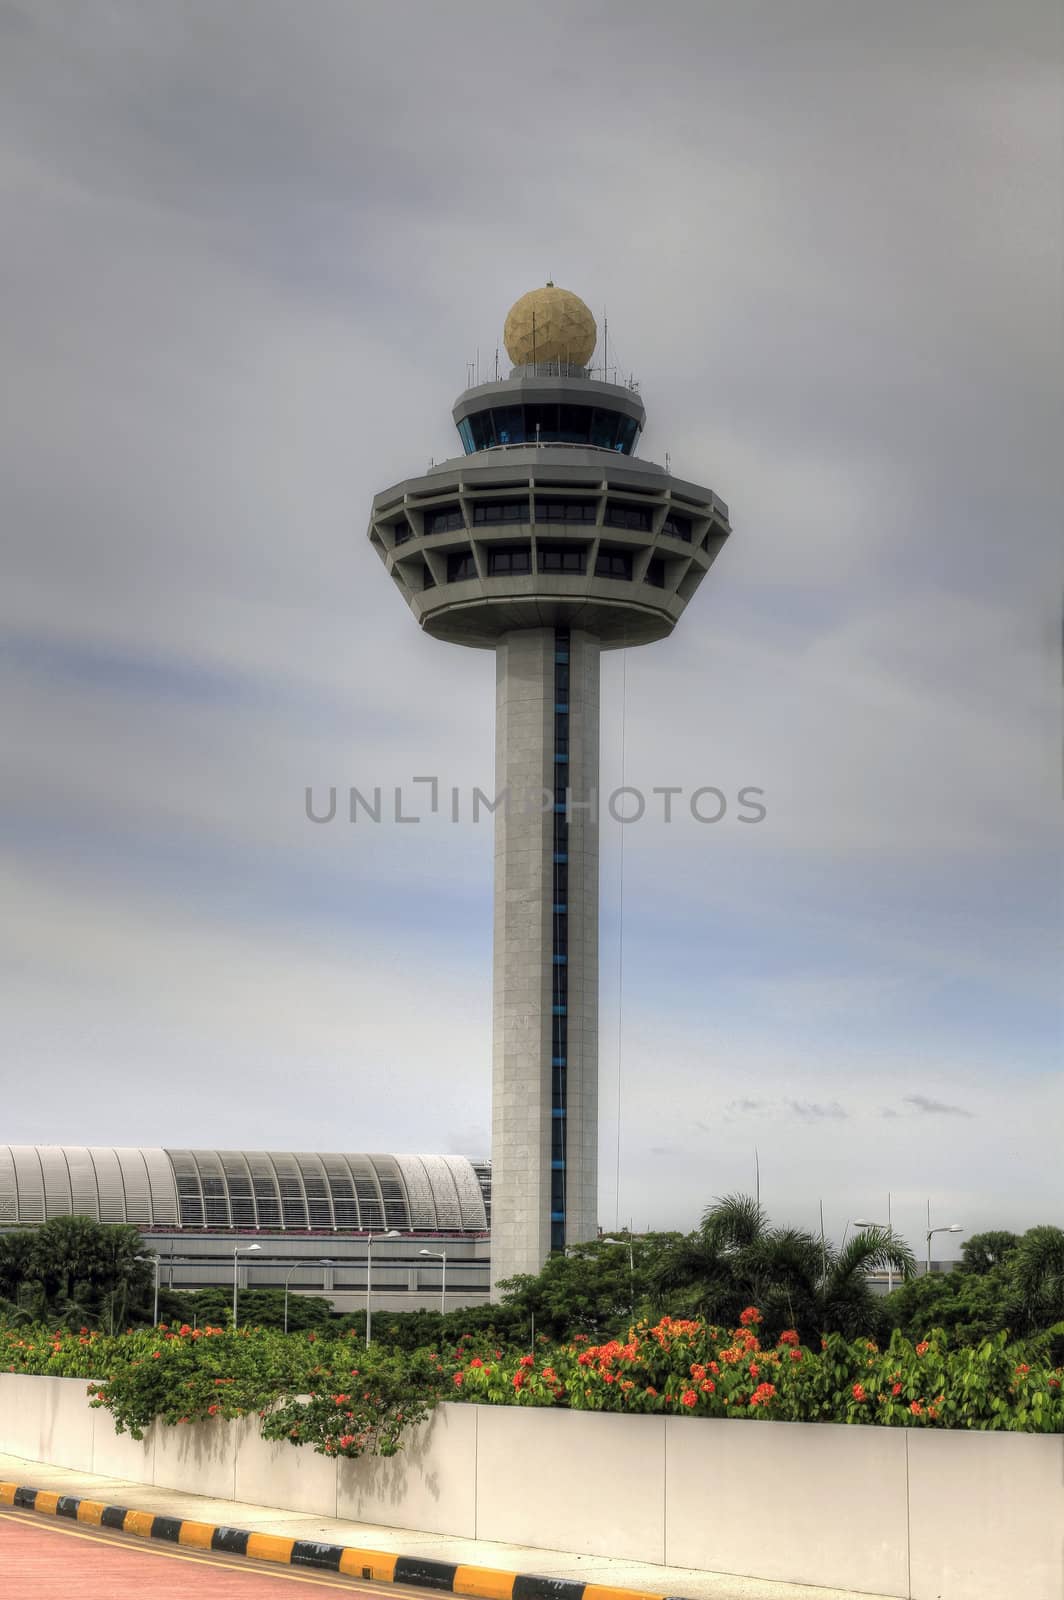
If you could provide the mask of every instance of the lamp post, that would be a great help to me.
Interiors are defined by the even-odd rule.
[[[856,1219],[854,1223],[855,1229],[878,1228],[882,1230],[885,1225],[864,1219]],[[892,1197],[888,1193],[888,1219],[885,1230],[889,1237],[893,1238],[892,1221]],[[887,1288],[889,1294],[893,1288],[893,1272],[892,1263],[888,1260],[887,1269]]]
[[[602,1239],[601,1243],[606,1245],[615,1246],[627,1245],[629,1260],[630,1282],[630,1310],[634,1311],[634,1250],[630,1232],[627,1241],[610,1236]]]
[[[401,1237],[399,1230],[392,1229],[380,1236],[367,1235],[367,1251],[366,1270],[367,1274],[366,1289],[366,1335],[365,1342],[367,1349],[371,1342],[371,1318],[372,1314],[371,1297],[372,1244],[376,1241]]]
[[[260,1244],[255,1243],[245,1247],[235,1247],[233,1253],[234,1268],[233,1275],[233,1326],[235,1332],[238,1326],[238,1254],[257,1252],[262,1248]]]
[[[441,1314],[446,1314],[446,1266],[447,1258],[446,1251],[434,1251],[424,1248],[418,1254],[439,1259],[442,1263],[441,1280]]]
[[[955,1224],[936,1227],[929,1227],[926,1236],[927,1247],[926,1270],[927,1276],[931,1275],[931,1241],[933,1234],[943,1232],[958,1233],[964,1231],[962,1224]]]
[[[287,1335],[288,1327],[289,1284],[291,1277],[298,1267],[306,1263],[297,1261],[290,1266],[285,1276],[284,1283],[284,1310],[283,1331]],[[317,1263],[327,1268],[336,1264],[331,1258],[321,1258]]]
[[[139,1255],[134,1258],[139,1261],[151,1261],[154,1265],[153,1316],[153,1327],[158,1327],[159,1315],[160,1273],[161,1262],[158,1253],[150,1255]]]

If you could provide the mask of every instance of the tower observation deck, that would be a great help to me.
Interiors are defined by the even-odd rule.
[[[727,507],[714,493],[634,456],[646,413],[635,387],[603,381],[588,368],[598,334],[590,311],[575,295],[549,285],[519,299],[506,320],[505,341],[514,366],[508,378],[471,387],[458,397],[452,412],[465,453],[375,495],[368,537],[422,628],[436,639],[496,651],[497,684],[495,851],[492,1161],[492,1282],[539,1271],[549,1253],[597,1234],[599,652],[658,641],[670,634],[730,533]]]

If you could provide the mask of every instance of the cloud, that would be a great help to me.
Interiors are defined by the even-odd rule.
[[[946,1103],[927,1096],[917,1094],[904,1097],[904,1103],[910,1106],[919,1114],[954,1116],[970,1118],[975,1114],[966,1108],[959,1105]]]
[[[789,1100],[784,1103],[788,1110],[802,1120],[815,1120],[824,1119],[845,1120],[850,1113],[836,1101],[825,1103]]]

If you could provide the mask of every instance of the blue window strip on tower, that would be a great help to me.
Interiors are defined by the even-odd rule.
[[[554,880],[552,884],[553,964],[555,968],[567,966],[568,936],[568,909],[564,883],[559,884],[557,868],[568,863],[568,817],[565,805],[556,803],[554,823]],[[567,764],[569,759],[569,676],[570,636],[568,630],[555,630],[555,703],[554,764]],[[552,1182],[551,1251],[565,1250],[565,1161],[563,1156],[552,1159],[552,1170],[559,1175]],[[554,1044],[553,1067],[566,1066],[567,1026],[567,1005],[556,1003],[551,1007],[554,1018]],[[555,1073],[552,1101],[552,1118],[563,1122],[559,1134],[564,1152],[566,1105],[566,1072]]]

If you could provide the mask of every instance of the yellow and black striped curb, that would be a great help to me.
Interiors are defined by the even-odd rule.
[[[143,1510],[125,1508],[0,1481],[0,1504],[71,1519],[86,1524],[193,1548],[344,1574],[356,1579],[399,1583],[482,1600],[676,1600],[643,1591],[410,1557],[181,1519]]]

